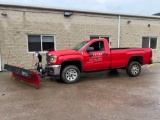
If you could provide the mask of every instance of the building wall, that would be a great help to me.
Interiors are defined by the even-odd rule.
[[[122,17],[121,22],[121,37],[120,46],[123,47],[127,47],[125,46],[132,47],[142,47],[142,37],[146,36],[153,37],[157,37],[158,39],[157,50],[153,50],[153,58],[154,62],[160,62],[160,43],[159,45],[160,35],[160,19],[146,18],[124,17]],[[129,24],[126,22],[130,20],[132,22]],[[148,27],[148,24],[150,24],[150,27]]]
[[[118,46],[117,38],[118,40],[118,15],[104,15],[87,13],[73,12],[72,16],[68,18],[64,17],[64,11],[42,10],[38,9],[24,8],[20,8],[8,7],[0,6],[0,13],[5,12],[7,13],[7,17],[0,15],[0,41],[2,49],[3,64],[9,62],[9,64],[27,67],[28,68],[32,68],[33,53],[28,52],[27,34],[50,35],[54,35],[56,39],[56,49],[64,49],[71,48],[83,40],[89,39],[91,35],[103,35],[110,36],[111,43],[113,48]],[[121,26],[120,47],[142,47],[142,36],[158,36],[159,40],[160,32],[159,33],[160,24],[159,26],[160,19],[154,19],[130,17],[121,17]],[[159,58],[160,56],[158,53],[160,49],[154,51],[154,62],[160,62]],[[42,53],[44,57],[43,58],[43,64],[45,64],[45,53]],[[126,23],[129,20],[131,20],[131,24]],[[36,58],[34,58],[34,63],[36,62]],[[150,27],[146,26],[151,23]],[[9,54],[9,60],[7,59]],[[159,43],[158,46],[159,48]]]

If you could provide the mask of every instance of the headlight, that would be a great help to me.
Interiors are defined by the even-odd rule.
[[[50,58],[50,62],[54,62],[54,64],[57,60],[57,56],[51,56]]]

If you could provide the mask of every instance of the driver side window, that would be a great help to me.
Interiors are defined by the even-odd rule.
[[[104,47],[104,42],[102,41],[99,41],[92,43],[89,47],[95,48],[93,50],[93,52],[100,51],[104,51],[105,50]]]

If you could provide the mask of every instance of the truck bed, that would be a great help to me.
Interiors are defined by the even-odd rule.
[[[138,56],[142,58],[143,65],[144,64],[148,64],[150,61],[150,50],[151,52],[150,48],[112,48],[110,49],[111,53],[111,68],[121,68],[126,67],[126,65],[128,64],[128,60],[132,57],[130,56]]]

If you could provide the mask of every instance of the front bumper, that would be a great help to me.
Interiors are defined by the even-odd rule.
[[[46,72],[49,74],[47,75],[55,76],[59,76],[60,75],[61,65],[48,65],[50,66],[46,66]]]

